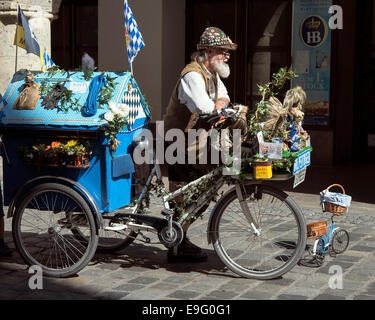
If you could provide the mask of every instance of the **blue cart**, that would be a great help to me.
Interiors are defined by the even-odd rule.
[[[7,217],[13,217],[12,231],[16,246],[23,259],[30,265],[41,265],[45,274],[58,277],[65,277],[77,273],[91,260],[98,246],[104,249],[110,249],[119,244],[117,240],[113,243],[101,243],[99,239],[103,234],[106,223],[104,217],[118,209],[130,205],[134,197],[134,175],[135,171],[131,153],[134,139],[139,136],[150,120],[150,111],[136,82],[130,73],[102,73],[96,72],[90,75],[81,72],[33,73],[30,81],[30,73],[18,72],[14,76],[4,95],[4,106],[0,113],[0,129],[2,134],[3,158],[4,205],[9,207]],[[109,110],[108,98],[105,104],[100,104],[101,93],[111,94],[110,100],[117,104],[125,104],[128,110],[128,126],[117,134],[118,146],[115,151],[110,148],[107,137],[102,129],[108,124],[104,116]],[[94,87],[91,83],[100,77],[108,80],[104,90],[94,97],[99,102],[92,115],[85,114],[79,106],[84,106],[88,99],[92,99]],[[69,98],[64,105],[47,105],[45,98],[48,94],[42,90],[56,88],[56,84],[62,84],[69,94],[64,96]],[[45,250],[52,247],[62,248],[53,255]],[[76,160],[79,153],[83,159]],[[64,108],[70,104],[71,108]]]

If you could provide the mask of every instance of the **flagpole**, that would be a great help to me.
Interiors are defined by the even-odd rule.
[[[16,32],[16,47],[15,64],[15,74],[17,71],[17,67],[18,51],[18,27],[19,11],[19,6],[17,6],[17,15]]]

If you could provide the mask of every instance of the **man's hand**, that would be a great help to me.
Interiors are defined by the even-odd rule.
[[[215,110],[225,108],[228,106],[229,102],[229,100],[225,98],[219,98],[216,103],[214,108]]]

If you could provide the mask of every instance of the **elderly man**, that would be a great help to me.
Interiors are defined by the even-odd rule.
[[[236,50],[237,46],[223,31],[216,27],[209,27],[204,30],[197,46],[198,51],[192,53],[192,62],[183,69],[172,93],[168,107],[164,116],[164,125],[165,131],[172,129],[179,129],[185,131],[192,128],[191,124],[192,114],[208,114],[218,109],[227,107],[230,101],[227,90],[220,78],[227,78],[230,74],[230,69],[227,63],[230,57],[229,51]],[[207,256],[201,249],[190,242],[186,237],[186,232],[190,225],[188,223],[182,226],[185,233],[184,239],[177,249],[177,252],[171,249],[168,254],[168,262],[199,262],[207,260]],[[168,167],[168,171],[170,191],[174,191],[181,182],[189,182],[198,177],[194,173],[198,167],[190,165],[177,164]],[[194,129],[198,129],[205,125],[199,121],[195,124]],[[200,213],[201,213],[208,208],[203,208]]]

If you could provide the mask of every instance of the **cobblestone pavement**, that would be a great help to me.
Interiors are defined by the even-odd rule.
[[[207,245],[206,231],[208,212],[191,227],[188,234],[191,240],[205,249],[209,256],[208,262],[195,264],[168,264],[166,259],[167,249],[153,238],[150,245],[137,240],[130,247],[115,254],[96,254],[91,262],[76,276],[66,279],[43,278],[43,290],[33,290],[29,288],[29,280],[32,275],[28,273],[28,269],[16,251],[11,258],[0,258],[0,300],[42,299],[74,300],[78,299],[91,300],[103,299],[120,300],[267,300],[334,300],[338,299],[361,300],[375,300],[375,205],[360,203],[353,203],[349,213],[337,219],[337,224],[347,230],[351,236],[348,250],[335,257],[327,256],[322,267],[316,268],[297,265],[290,272],[275,280],[261,281],[241,278],[224,267],[211,246]],[[318,196],[291,193],[293,197],[303,210],[308,223],[328,218],[320,210]],[[338,265],[343,271],[343,288],[331,289],[338,282],[333,281]],[[6,239],[10,245],[14,249],[11,233],[11,219],[6,219]],[[160,205],[152,198],[152,213],[160,213]]]

